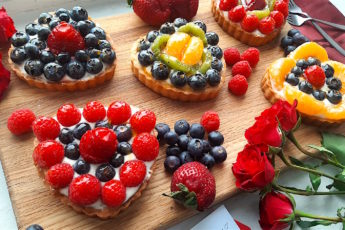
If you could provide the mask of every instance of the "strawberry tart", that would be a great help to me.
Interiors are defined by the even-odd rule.
[[[108,108],[97,101],[93,101],[86,104],[85,108],[78,108],[71,104],[66,104],[60,107],[55,117],[39,117],[33,123],[33,130],[38,142],[33,153],[33,160],[41,176],[57,197],[77,211],[90,216],[97,216],[103,219],[114,217],[123,210],[129,207],[132,202],[139,197],[146,186],[152,174],[154,164],[159,152],[159,142],[152,133],[156,122],[155,114],[149,110],[141,110],[124,102],[117,101],[110,104]]]
[[[9,61],[11,69],[15,72],[17,76],[28,83],[29,85],[50,90],[67,91],[83,90],[97,86],[112,78],[114,74],[116,55],[111,39],[104,30],[94,23],[88,16],[88,12],[83,7],[75,6],[70,11],[62,8],[52,13],[41,13],[36,22],[27,24],[25,28],[25,32],[18,32],[13,35],[11,39],[12,46],[9,51]]]

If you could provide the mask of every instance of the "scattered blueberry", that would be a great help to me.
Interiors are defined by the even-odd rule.
[[[197,123],[195,123],[190,126],[190,128],[189,133],[192,138],[196,138],[203,139],[205,134],[205,131],[203,126]]]
[[[179,154],[179,158],[181,162],[181,164],[186,164],[184,163],[192,162],[194,161],[190,154],[189,155],[188,151],[184,151]]]
[[[292,45],[287,46],[284,50],[284,55],[286,56],[295,50],[297,47]]]
[[[167,144],[169,145],[173,145],[177,144],[178,140],[178,135],[173,131],[169,131],[165,133],[164,138]]]
[[[201,157],[203,153],[203,140],[196,138],[194,139],[193,139],[188,143],[188,147],[187,149],[191,156],[195,158]]]
[[[186,120],[182,119],[183,120],[177,120],[179,121],[175,122],[174,129],[177,134],[180,135],[188,133],[190,126],[188,122]]]
[[[208,134],[208,140],[212,147],[213,146],[218,146],[222,145],[224,141],[224,137],[223,136],[220,132],[216,131],[213,131]]]
[[[175,156],[171,155],[173,156],[169,156],[165,159],[164,164],[165,169],[169,172],[172,173],[176,170],[181,166],[181,162],[179,158],[180,157]]]
[[[300,31],[296,29],[292,29],[288,31],[287,35],[291,37],[292,37],[296,34],[300,34]]]
[[[160,142],[163,138],[164,140],[164,135],[168,132],[170,131],[170,127],[166,124],[164,123],[159,123],[155,125],[155,129],[157,132],[157,138]]]
[[[34,224],[29,226],[25,229],[28,230],[44,230],[41,226],[37,224]]]
[[[216,163],[220,163],[225,161],[227,157],[227,153],[224,147],[222,146],[216,146],[212,148],[210,152],[211,154],[214,158]]]
[[[171,156],[172,155],[177,156],[181,153],[181,149],[177,146],[168,146],[168,148],[166,150],[166,154],[167,156]]]
[[[178,138],[178,142],[177,143],[180,148],[180,149],[185,150],[187,150],[189,141],[190,141],[190,136],[189,138],[186,134],[182,134],[184,135],[180,135]]]
[[[304,43],[309,42],[309,39],[308,39],[303,35],[299,33],[295,33],[297,34],[294,34],[292,38],[295,45],[298,46],[302,45]]]
[[[205,154],[201,159],[201,163],[205,165],[208,169],[211,169],[215,164],[215,160],[213,156],[209,154]]]
[[[280,44],[281,48],[285,49],[289,46],[292,46],[293,45],[293,41],[292,37],[289,36],[285,36],[281,39]]]

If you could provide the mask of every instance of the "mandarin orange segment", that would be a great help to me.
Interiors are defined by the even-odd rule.
[[[192,37],[189,41],[189,42],[181,60],[184,63],[190,65],[194,65],[200,62],[203,52],[204,47],[203,42],[200,38],[196,37]]]
[[[345,104],[343,103],[339,103],[338,105],[330,106],[327,107],[325,116],[331,119],[344,119],[345,117]]]
[[[269,69],[269,74],[270,76],[273,80],[275,84],[275,87],[279,90],[281,90],[283,87],[285,79],[285,77],[291,70],[296,64],[294,60],[290,58],[282,58],[277,60],[273,63],[272,64]]]
[[[295,51],[291,52],[288,56],[289,57],[296,60],[296,61],[300,59],[306,59],[309,57],[313,57],[318,59],[322,62],[324,62],[328,60],[328,55],[326,50],[321,46],[314,42],[307,42],[298,47]]]
[[[179,60],[181,60],[184,52],[187,46],[190,39],[190,35],[181,32],[177,32],[173,34],[168,41],[164,51],[165,51],[166,54],[176,57]]]

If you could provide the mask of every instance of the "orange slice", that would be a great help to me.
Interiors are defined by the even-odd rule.
[[[300,59],[306,59],[309,57],[313,57],[318,59],[322,62],[324,62],[328,60],[328,55],[326,50],[321,46],[314,42],[307,42],[298,47],[298,48],[291,53],[290,53],[288,57],[289,57],[296,60],[296,61]]]
[[[279,90],[281,90],[283,87],[285,79],[285,77],[291,70],[296,64],[295,60],[294,60],[290,58],[281,58],[272,63],[269,69],[269,74],[274,81],[275,85],[274,86]]]
[[[166,54],[176,57],[179,60],[183,59],[182,58],[183,53],[187,46],[190,39],[190,35],[181,32],[177,32],[173,34],[168,41],[164,51],[165,51]]]
[[[190,65],[194,65],[198,63],[201,59],[203,53],[203,49],[204,47],[203,42],[200,38],[196,37],[192,37],[189,41],[189,42],[181,60],[184,63]]]

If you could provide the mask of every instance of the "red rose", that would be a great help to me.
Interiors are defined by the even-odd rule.
[[[8,87],[10,80],[10,73],[7,69],[6,70],[2,64],[2,56],[0,52],[0,100],[4,92]]]
[[[293,206],[291,202],[288,197],[281,193],[277,193],[273,191],[266,194],[260,201],[259,208],[260,206],[260,218],[259,222],[262,229],[265,230],[281,230],[286,228],[291,224],[288,222],[283,222],[279,220],[286,218],[293,213]]]
[[[262,150],[268,151],[268,148],[266,147],[251,145],[246,145],[243,151],[238,153],[236,161],[233,165],[232,169],[233,173],[236,178],[236,186],[241,189],[248,191],[253,191],[264,188],[267,185],[271,183],[274,178],[275,174],[274,168],[268,159],[266,155]]]
[[[8,42],[9,38],[16,32],[16,30],[14,26],[14,23],[11,17],[9,17],[4,7],[3,6],[0,10],[0,43],[3,42]]]

